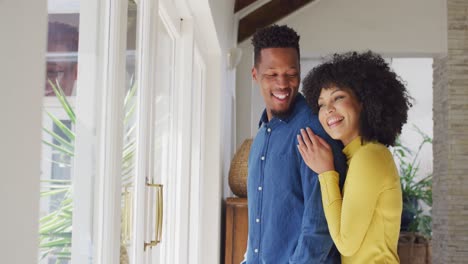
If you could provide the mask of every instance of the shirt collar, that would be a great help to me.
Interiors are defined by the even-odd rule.
[[[302,94],[298,93],[295,98],[292,106],[292,110],[290,114],[286,117],[280,119],[276,117],[274,117],[269,121],[272,122],[276,120],[282,121],[288,123],[291,119],[291,118],[295,116],[299,108],[301,110],[301,106],[306,103],[305,99]],[[266,109],[264,109],[257,127],[261,127],[264,123],[265,124],[269,123]]]

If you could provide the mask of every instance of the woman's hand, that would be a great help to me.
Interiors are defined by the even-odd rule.
[[[321,138],[313,133],[311,129],[307,127],[305,130],[301,128],[301,135],[296,135],[299,143],[298,148],[301,155],[308,167],[317,173],[320,174],[327,171],[331,171],[335,170],[334,165],[332,152],[331,148],[326,141]]]

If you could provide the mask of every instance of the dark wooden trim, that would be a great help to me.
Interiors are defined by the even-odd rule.
[[[255,10],[251,13],[246,16],[239,21],[238,34],[238,43],[243,41],[251,36],[255,33],[256,29],[264,27],[274,23],[292,13],[307,4],[315,0],[273,0]]]

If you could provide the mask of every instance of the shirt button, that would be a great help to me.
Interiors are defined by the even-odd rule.
[[[258,253],[258,249],[254,249],[254,252],[257,253]]]
[[[262,161],[266,159],[265,158],[263,155],[261,158]]]
[[[260,185],[258,188],[259,191],[262,191],[262,187]]]
[[[267,131],[269,134],[271,132],[271,128],[268,128]]]
[[[260,221],[260,219],[257,218],[256,221],[258,224]]]

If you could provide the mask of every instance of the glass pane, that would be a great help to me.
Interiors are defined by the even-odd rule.
[[[164,204],[163,208],[162,239],[162,245],[155,249],[163,254],[155,257],[160,259],[155,263],[165,263],[164,248],[169,242],[169,234],[172,234],[174,221],[166,221],[171,218],[168,214],[167,208],[172,208],[172,203],[174,202],[168,194],[174,189],[170,184],[168,177],[175,174],[170,166],[174,156],[172,145],[174,146],[172,129],[173,121],[173,114],[172,116],[173,107],[172,103],[173,87],[174,57],[174,41],[167,30],[161,19],[158,24],[158,39],[156,65],[158,66],[156,70],[157,85],[155,88],[155,95],[153,105],[155,113],[154,122],[154,129],[152,133],[153,147],[152,167],[153,177],[152,182],[164,185],[163,198]],[[157,217],[153,211],[153,222]],[[158,202],[153,199],[153,203]],[[152,234],[156,233],[153,230]]]
[[[72,13],[70,14],[49,14],[48,33],[46,75],[45,96],[55,96],[51,83],[58,84],[63,91],[65,95],[70,96],[76,93],[75,89],[77,76],[77,62],[78,40],[79,32],[78,34],[79,13]]]
[[[46,69],[46,83],[39,86],[44,90],[44,99],[43,134],[43,143],[41,169],[40,232],[40,238],[39,263],[71,263],[73,198],[72,191],[73,166],[75,150],[75,115],[74,96],[76,92],[78,44],[79,34],[79,1],[67,1],[67,4],[50,1],[49,6]]]
[[[162,67],[158,67],[157,71],[158,85],[156,89],[155,103],[155,110],[156,114],[155,119],[155,132],[154,136],[155,142],[155,158],[154,163],[155,175],[165,175],[167,172],[169,153],[169,140],[171,120],[171,106],[172,68],[173,64],[172,53],[172,40],[165,29],[161,21],[158,34],[159,42],[157,54],[157,65],[165,65]]]
[[[121,198],[122,214],[120,259],[120,263],[125,264],[130,263],[130,258],[129,254],[133,245],[132,236],[132,221],[134,214],[132,204],[133,204],[135,180],[135,164],[136,141],[137,111],[138,87],[136,79],[136,64],[137,14],[137,3],[133,0],[129,0],[128,5],[127,29],[126,68],[126,94],[124,104],[124,111],[125,115],[124,122],[122,165],[122,193]]]

